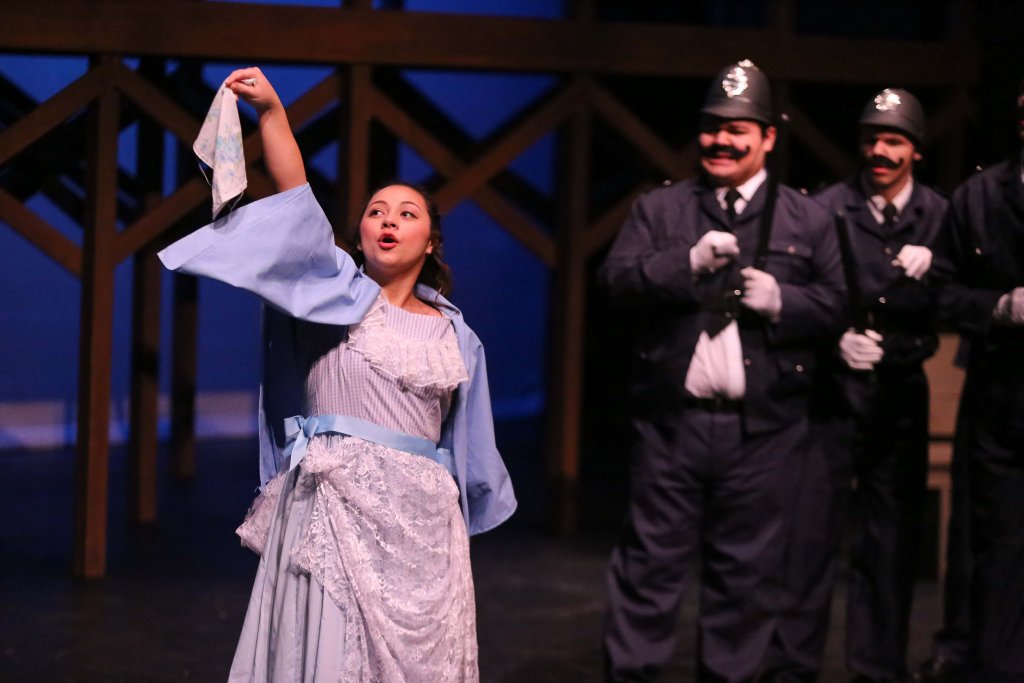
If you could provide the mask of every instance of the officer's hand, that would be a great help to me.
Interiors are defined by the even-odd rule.
[[[735,234],[719,231],[709,231],[702,236],[690,251],[690,261],[691,271],[696,274],[713,272],[723,267],[739,254],[738,243]]]
[[[892,264],[903,268],[907,277],[919,280],[926,274],[930,267],[932,262],[932,251],[926,247],[913,245],[905,245],[900,251]]]
[[[1024,287],[1018,287],[1003,295],[999,300],[993,314],[994,320],[1007,325],[1024,325]]]
[[[880,344],[883,338],[880,334],[873,330],[867,330],[862,334],[850,329],[845,332],[839,343],[840,354],[843,360],[852,370],[870,370],[883,358],[883,350]]]
[[[752,267],[748,267],[741,270],[744,282],[743,293],[740,301],[747,308],[773,321],[777,321],[782,308],[781,291],[775,277],[768,273]]]

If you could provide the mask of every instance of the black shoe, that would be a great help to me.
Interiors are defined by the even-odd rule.
[[[907,680],[911,683],[961,683],[965,680],[966,668],[962,663],[951,660],[941,656],[936,656],[921,664],[911,675]]]

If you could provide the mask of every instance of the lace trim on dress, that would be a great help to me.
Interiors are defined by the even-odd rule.
[[[274,510],[283,494],[284,504],[303,505],[299,501],[312,499],[309,520],[290,552],[290,571],[316,579],[345,616],[344,632],[339,638],[345,656],[337,680],[361,683],[388,683],[392,681],[449,681],[466,683],[479,681],[474,598],[467,535],[458,502],[458,488],[448,472],[429,459],[351,437],[332,435],[314,438],[292,481],[285,474],[266,487],[264,505]],[[265,545],[269,528],[250,518],[258,545]]]
[[[264,486],[251,505],[242,524],[236,529],[236,533],[240,538],[241,544],[258,554],[262,555],[279,500],[281,489],[289,471],[285,469],[274,477]]]
[[[385,308],[388,305],[381,294],[363,320],[349,328],[348,347],[366,358],[376,372],[394,381],[403,390],[413,389],[433,395],[439,395],[452,391],[462,382],[468,380],[468,374],[454,334],[448,334],[440,339],[424,340],[405,337],[398,334],[388,326]]]

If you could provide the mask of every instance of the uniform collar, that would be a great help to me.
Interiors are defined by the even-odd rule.
[[[740,197],[737,201],[735,210],[738,215],[745,209],[756,192],[767,178],[767,170],[763,167],[745,182],[735,188],[739,192]],[[722,208],[725,208],[725,195],[729,188],[725,186],[715,188],[715,196]]]
[[[868,207],[875,219],[880,223],[884,221],[883,210],[889,202],[880,194],[872,194],[872,191],[862,177],[861,182],[861,186],[866,198]],[[905,185],[891,202],[897,208],[897,215],[902,215],[904,210],[909,202],[913,193],[914,185],[914,178],[911,176]]]

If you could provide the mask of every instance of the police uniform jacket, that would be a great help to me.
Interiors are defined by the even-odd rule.
[[[993,324],[993,310],[1003,294],[1024,285],[1024,188],[1019,161],[1001,163],[971,177],[954,191],[942,230],[933,268],[940,281],[938,299],[941,318],[969,339],[968,379],[963,393],[979,419],[985,416],[1010,415],[1018,422],[1024,420],[1024,328]],[[997,411],[986,410],[990,406],[999,406]]]
[[[690,268],[689,251],[709,230],[729,230],[728,218],[715,197],[714,189],[702,180],[689,180],[655,189],[639,197],[600,270],[599,279],[614,304],[635,312],[633,366],[630,394],[639,408],[649,415],[685,401],[684,381],[706,314],[701,307],[721,284],[720,277],[696,277]],[[765,269],[776,278],[781,288],[782,307],[779,321],[772,323],[748,311],[738,317],[746,380],[743,413],[748,432],[771,431],[806,416],[807,398],[823,342],[833,341],[843,325],[844,290],[837,241],[826,212],[818,204],[787,187],[779,186]],[[733,226],[740,245],[739,267],[752,266],[759,238],[760,220],[770,182],[763,182]]]
[[[893,261],[905,245],[923,246],[933,250],[947,205],[947,200],[935,190],[915,182],[910,198],[893,227],[887,229],[878,223],[867,204],[868,200],[857,176],[824,189],[814,197],[832,214],[840,210],[845,214],[853,257],[857,267],[856,277],[861,293],[861,305],[870,315],[872,328],[882,334],[883,357],[877,368],[883,372],[918,368],[922,362],[934,354],[938,343],[935,327],[935,312],[933,292],[928,274],[921,280],[910,279]]]

